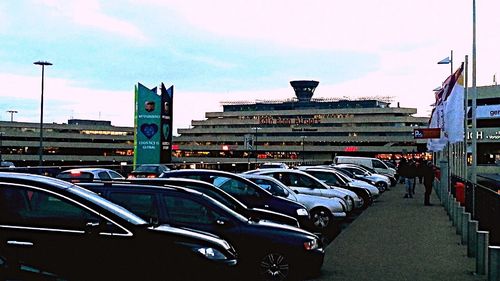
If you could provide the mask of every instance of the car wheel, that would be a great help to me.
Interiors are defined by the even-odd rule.
[[[331,212],[326,209],[322,208],[317,208],[312,210],[311,210],[310,214],[313,225],[315,229],[320,231],[324,230],[331,225],[332,219],[332,217]]]
[[[387,188],[387,183],[383,182],[378,182],[377,181],[376,186],[380,191],[380,192],[384,192]]]
[[[275,252],[267,254],[261,259],[260,264],[260,273],[262,280],[269,281],[281,281],[285,280],[289,277],[290,269],[290,264],[288,260],[285,255]]]

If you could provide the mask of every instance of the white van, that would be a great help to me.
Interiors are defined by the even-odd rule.
[[[337,156],[333,159],[335,164],[354,164],[364,166],[372,169],[381,174],[387,174],[393,176],[396,174],[396,169],[390,168],[382,161],[376,158],[365,157],[343,156]]]

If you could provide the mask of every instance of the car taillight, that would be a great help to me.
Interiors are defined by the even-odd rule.
[[[79,171],[72,171],[70,172],[71,176],[76,176],[74,177],[79,176],[81,175],[81,172]]]
[[[152,174],[151,174],[146,177],[148,178],[156,178],[156,175]]]
[[[134,175],[130,175],[126,178],[131,179],[135,178],[135,176]]]

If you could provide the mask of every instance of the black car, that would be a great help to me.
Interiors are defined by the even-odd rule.
[[[167,224],[177,227],[190,228],[215,234],[222,237],[231,243],[236,249],[243,274],[251,274],[253,280],[259,279],[270,280],[286,280],[290,277],[297,277],[303,274],[309,275],[319,271],[323,262],[324,252],[321,241],[316,235],[298,228],[261,220],[257,222],[250,220],[228,208],[216,200],[200,192],[185,188],[172,186],[162,186],[140,185],[125,183],[111,183],[84,183],[80,185],[97,193],[109,200],[124,207],[142,217],[143,219],[161,224]]]
[[[37,175],[13,173],[0,173],[0,276],[4,279],[38,279],[49,276],[71,280],[152,280],[171,279],[180,280],[204,278],[232,269],[237,262],[235,251],[227,242],[213,235],[162,225],[153,226],[134,214],[88,190],[64,181]],[[187,263],[191,266],[189,271],[182,270]],[[40,276],[35,277],[30,275],[36,273]]]
[[[223,190],[245,204],[247,206],[251,208],[261,208],[270,210],[294,217],[298,220],[301,227],[311,229],[312,225],[310,216],[305,206],[299,203],[283,198],[275,196],[260,187],[251,181],[238,175],[227,172],[212,170],[204,170],[187,169],[183,170],[172,170],[164,173],[159,177],[166,178],[189,178],[204,181],[210,183]]]
[[[166,165],[160,164],[141,164],[143,165],[138,165],[133,171],[129,173],[128,178],[155,178],[159,176],[163,173],[170,170]]]
[[[209,196],[218,201],[227,207],[251,220],[257,221],[262,220],[267,220],[296,227],[300,227],[299,222],[293,217],[280,213],[269,210],[258,208],[250,208],[226,192],[212,184],[202,181],[183,178],[146,178],[142,179],[129,179],[127,182],[138,184],[156,185],[160,186],[169,185],[178,186],[196,190]]]

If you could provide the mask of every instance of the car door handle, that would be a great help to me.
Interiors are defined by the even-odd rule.
[[[28,246],[30,247],[34,245],[32,242],[18,241],[12,240],[11,240],[7,241],[8,246],[9,245],[22,246]]]

